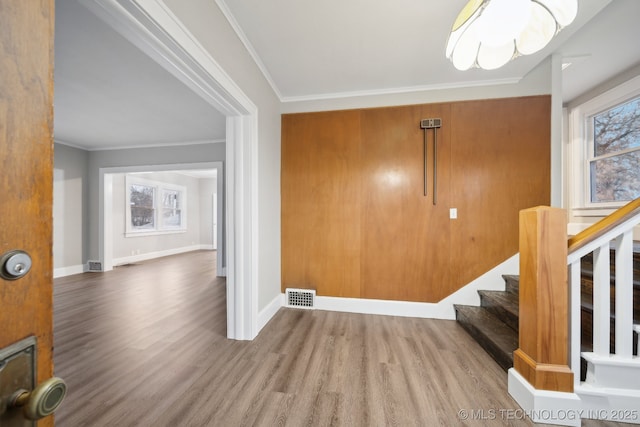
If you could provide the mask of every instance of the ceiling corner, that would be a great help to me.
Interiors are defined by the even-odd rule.
[[[247,37],[224,0],[215,0],[216,3],[234,31],[265,78],[280,101],[283,102],[283,97],[280,90],[279,90],[267,68],[255,49]]]

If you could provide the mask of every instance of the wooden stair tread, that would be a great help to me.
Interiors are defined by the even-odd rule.
[[[481,306],[492,312],[497,317],[505,323],[515,331],[518,332],[519,306],[519,298],[518,294],[514,292],[496,291],[478,291],[481,299]]]
[[[455,305],[456,314],[456,318],[461,325],[494,359],[503,369],[507,370],[513,366],[513,352],[518,348],[518,334],[512,328],[508,326],[489,311],[481,307],[459,305]]]

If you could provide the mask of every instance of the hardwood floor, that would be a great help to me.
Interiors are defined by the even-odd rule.
[[[54,287],[55,374],[66,379],[70,392],[55,416],[58,427],[101,426],[331,426],[532,425],[506,391],[506,374],[455,321],[376,316],[282,308],[252,343],[226,340],[225,279],[215,278],[215,252],[203,251],[158,259],[116,269],[107,273],[88,273],[56,279]],[[584,425],[606,425],[590,421]]]

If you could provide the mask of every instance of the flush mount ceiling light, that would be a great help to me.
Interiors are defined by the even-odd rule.
[[[544,48],[559,31],[573,21],[577,14],[578,0],[470,0],[461,11],[453,25],[446,49],[446,55],[460,71],[475,67],[489,70],[499,68],[518,56],[532,54]]]

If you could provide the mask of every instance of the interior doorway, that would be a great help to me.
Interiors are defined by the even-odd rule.
[[[258,273],[257,186],[257,133],[258,126],[257,107],[187,30],[166,6],[162,0],[96,0],[89,2],[95,13],[146,54],[179,79],[227,117],[226,122],[226,150],[224,168],[225,220],[223,238],[226,255],[227,313],[227,337],[233,339],[252,340],[258,333]],[[98,190],[103,192],[105,171],[101,170]],[[99,239],[99,250],[104,251],[105,247],[103,234]],[[99,195],[99,203],[104,203],[104,195]],[[105,211],[101,206],[99,212]]]

